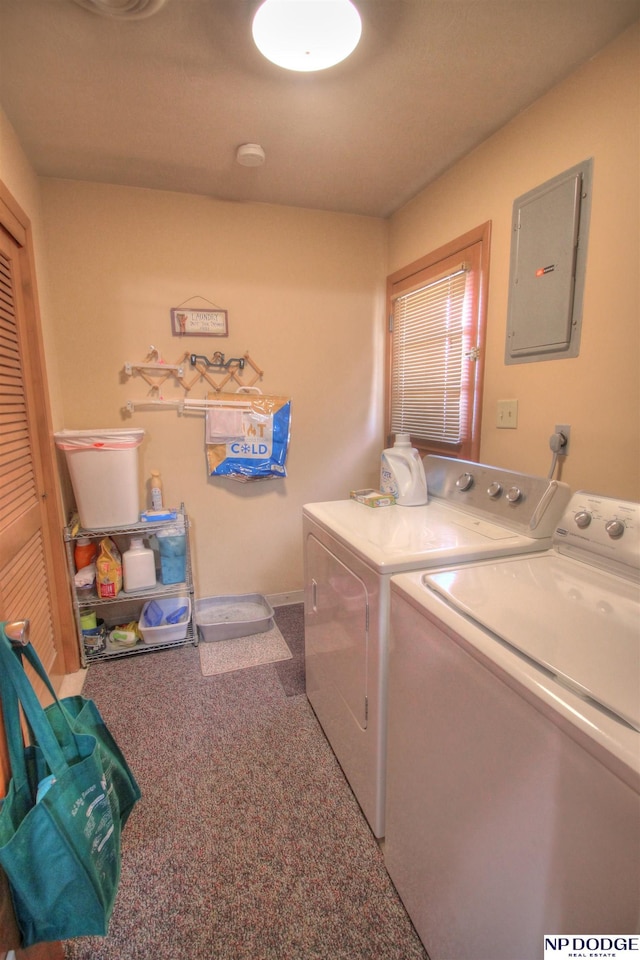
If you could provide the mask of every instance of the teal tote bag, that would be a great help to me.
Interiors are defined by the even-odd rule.
[[[75,715],[58,700],[44,711],[16,653],[0,625],[0,692],[12,776],[6,797],[0,801],[0,864],[6,872],[23,946],[82,935],[106,935],[120,876],[120,844],[123,818],[116,789],[119,780],[99,739],[100,726],[90,709],[83,718],[84,704]],[[20,708],[27,722],[32,742],[25,747],[20,722]],[[22,648],[29,661],[35,663],[38,655],[27,647]],[[130,796],[124,801],[125,819],[131,807]]]
[[[79,695],[68,697],[58,700],[47,674],[31,644],[13,649],[19,658],[23,655],[46,686],[55,702],[44,710],[47,718],[58,738],[62,737],[67,721],[75,733],[92,735],[98,740],[98,747],[107,779],[118,801],[118,811],[123,828],[134,805],[141,798],[141,791],[120,749],[110,732],[94,702]]]

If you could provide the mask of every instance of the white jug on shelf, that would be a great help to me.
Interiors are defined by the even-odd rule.
[[[142,537],[132,537],[129,549],[125,551],[122,558],[123,566],[123,587],[125,592],[133,592],[156,586],[156,577],[154,553],[152,549],[145,547]]]

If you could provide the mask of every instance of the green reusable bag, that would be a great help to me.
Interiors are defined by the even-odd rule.
[[[59,701],[32,644],[13,649],[19,657],[24,656],[44,683],[55,702],[45,708],[45,713],[59,740],[66,719],[75,733],[92,735],[96,738],[107,780],[118,802],[118,811],[123,828],[134,805],[141,798],[141,791],[119,747],[111,734],[94,702],[79,695],[66,697]],[[43,779],[36,773],[37,780]],[[56,703],[62,710],[58,709]]]
[[[6,797],[0,803],[0,864],[7,874],[16,917],[24,945],[88,935],[106,935],[120,876],[121,817],[113,783],[108,781],[97,736],[74,732],[67,712],[58,701],[45,711],[39,703],[21,663],[0,624],[0,694],[12,775]],[[20,723],[20,706],[28,723],[33,742],[25,748]]]

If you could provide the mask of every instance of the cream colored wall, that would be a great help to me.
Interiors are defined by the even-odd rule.
[[[573,487],[635,499],[640,498],[640,399],[638,389],[640,369],[640,304],[639,289],[640,233],[639,198],[640,138],[639,29],[634,27],[481,146],[392,217],[390,227],[390,271],[397,269],[480,223],[493,221],[481,460],[538,474],[547,472],[552,461],[547,441],[556,424],[571,424],[571,450],[562,477]],[[580,354],[578,358],[508,366],[504,362],[512,209],[513,199],[587,158],[594,157],[593,195]],[[518,430],[496,429],[496,406],[499,399],[519,400]]]
[[[43,234],[41,205],[40,182],[29,162],[14,130],[4,112],[0,106],[0,179],[30,219],[36,266],[36,282],[46,360],[52,419],[56,428],[62,425],[62,406],[51,326],[52,317],[49,300],[49,292],[47,255]]]
[[[222,203],[205,197],[64,181],[43,181],[42,186],[56,325],[56,345],[67,428],[142,426],[146,432],[140,456],[142,482],[154,466],[161,470],[167,503],[184,501],[191,516],[197,596],[289,592],[302,588],[301,510],[304,502],[345,497],[353,486],[375,485],[381,426],[380,364],[387,225],[383,220],[264,205]],[[138,377],[122,378],[123,364],[144,359],[151,345],[157,347],[167,363],[175,362],[186,351],[210,356],[219,349],[229,358],[247,352],[263,371],[262,391],[292,397],[291,440],[286,479],[244,484],[206,475],[203,414],[179,416],[173,409],[136,410],[130,417],[121,413],[128,399],[144,399],[149,387]],[[229,338],[174,338],[170,331],[170,309],[197,295],[229,311]],[[171,384],[163,386],[164,397],[184,396],[183,389]],[[206,387],[198,387],[189,396],[205,397]]]

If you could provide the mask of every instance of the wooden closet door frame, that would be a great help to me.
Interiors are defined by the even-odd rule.
[[[43,531],[51,591],[51,611],[55,643],[61,668],[59,676],[77,671],[81,667],[75,623],[71,602],[66,553],[62,534],[65,524],[60,484],[57,468],[50,408],[45,359],[37,295],[35,264],[30,220],[0,180],[0,224],[14,240],[19,249],[23,304],[25,313],[24,334],[24,347],[29,353],[30,385],[35,395],[33,449],[38,461],[44,508]],[[57,672],[52,681],[56,687]]]
[[[23,351],[27,351],[30,384],[35,414],[29,426],[34,459],[37,463],[41,497],[44,507],[42,511],[42,530],[51,598],[50,606],[56,661],[62,669],[51,680],[57,688],[63,675],[80,669],[80,660],[68,580],[66,553],[63,540],[64,514],[54,448],[44,352],[37,295],[34,255],[30,220],[0,180],[0,225],[16,244],[21,282],[20,301],[24,316],[20,318],[23,337]],[[62,960],[65,952],[60,942],[43,943],[24,950],[19,947],[20,940],[14,916],[5,874],[0,870],[0,960],[4,959],[7,950],[15,949],[17,960]],[[10,774],[2,719],[0,715],[0,795],[4,797]]]

